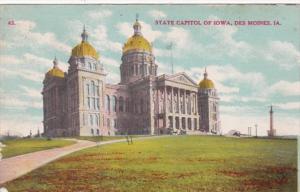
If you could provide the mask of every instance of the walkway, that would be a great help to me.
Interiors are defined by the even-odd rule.
[[[106,141],[98,143],[85,140],[77,140],[76,139],[77,143],[69,146],[41,151],[26,154],[13,157],[0,160],[0,184],[2,184],[15,179],[31,171],[44,165],[61,157],[71,153],[77,151],[87,148],[99,145],[104,145],[114,143],[127,141],[125,139],[121,139],[117,140]],[[156,136],[154,137],[145,137],[135,138],[132,140],[139,140],[159,138]],[[161,137],[166,137],[164,136],[158,136]]]

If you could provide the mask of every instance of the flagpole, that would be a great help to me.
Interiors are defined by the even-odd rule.
[[[173,61],[173,45],[171,42],[171,64],[172,70],[172,74],[174,74],[174,70]]]

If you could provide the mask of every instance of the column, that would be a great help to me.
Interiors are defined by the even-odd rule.
[[[167,106],[167,89],[165,85],[164,88],[164,128],[168,127],[167,126],[167,122],[168,118],[167,113],[168,115],[167,109],[168,111]]]
[[[171,109],[170,113],[174,113],[174,104],[173,101],[174,103],[173,99],[174,101],[173,96],[174,98],[173,93],[173,87],[171,87],[171,99],[170,106],[171,104]]]
[[[184,107],[184,114],[188,114],[187,111],[187,103],[188,105],[186,98],[186,90],[184,90],[184,101],[183,99]]]
[[[177,102],[178,108],[178,114],[181,114],[181,110],[180,101],[180,90],[178,87],[177,93],[178,91],[177,97],[178,97],[177,101],[179,102]]]

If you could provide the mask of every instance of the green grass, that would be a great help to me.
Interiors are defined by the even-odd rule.
[[[281,191],[292,192],[297,190],[297,140],[242,139],[207,136],[175,136],[141,141],[136,141],[131,145],[120,143],[90,148],[71,154],[34,171],[11,182],[5,184],[9,191],[89,191],[139,191],[143,192],[156,191],[205,191],[209,192],[224,191],[232,192],[239,191]]]
[[[47,139],[41,138],[33,138],[31,139],[17,139],[2,141],[2,143],[6,145],[1,151],[3,158],[6,158],[24,154],[53,148],[61,147],[73,144],[76,142],[74,141],[58,139],[53,139],[48,141]]]
[[[122,139],[126,139],[126,136],[76,136],[78,137],[74,137],[72,138],[83,140],[87,140],[95,142],[104,141],[117,140]],[[132,137],[133,138],[142,137],[144,136],[134,135],[130,137]]]

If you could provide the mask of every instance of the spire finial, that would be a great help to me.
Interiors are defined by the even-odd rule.
[[[142,35],[141,30],[141,26],[138,20],[139,16],[138,12],[136,15],[136,21],[133,26],[134,30],[134,35]]]
[[[88,36],[88,35],[86,31],[85,25],[84,23],[83,30],[83,31],[81,35],[82,39],[83,42],[87,42]]]
[[[58,61],[56,57],[56,54],[55,57],[53,61],[54,67],[57,67],[58,63]]]
[[[206,79],[208,74],[207,75],[207,70],[205,66],[204,78]]]

